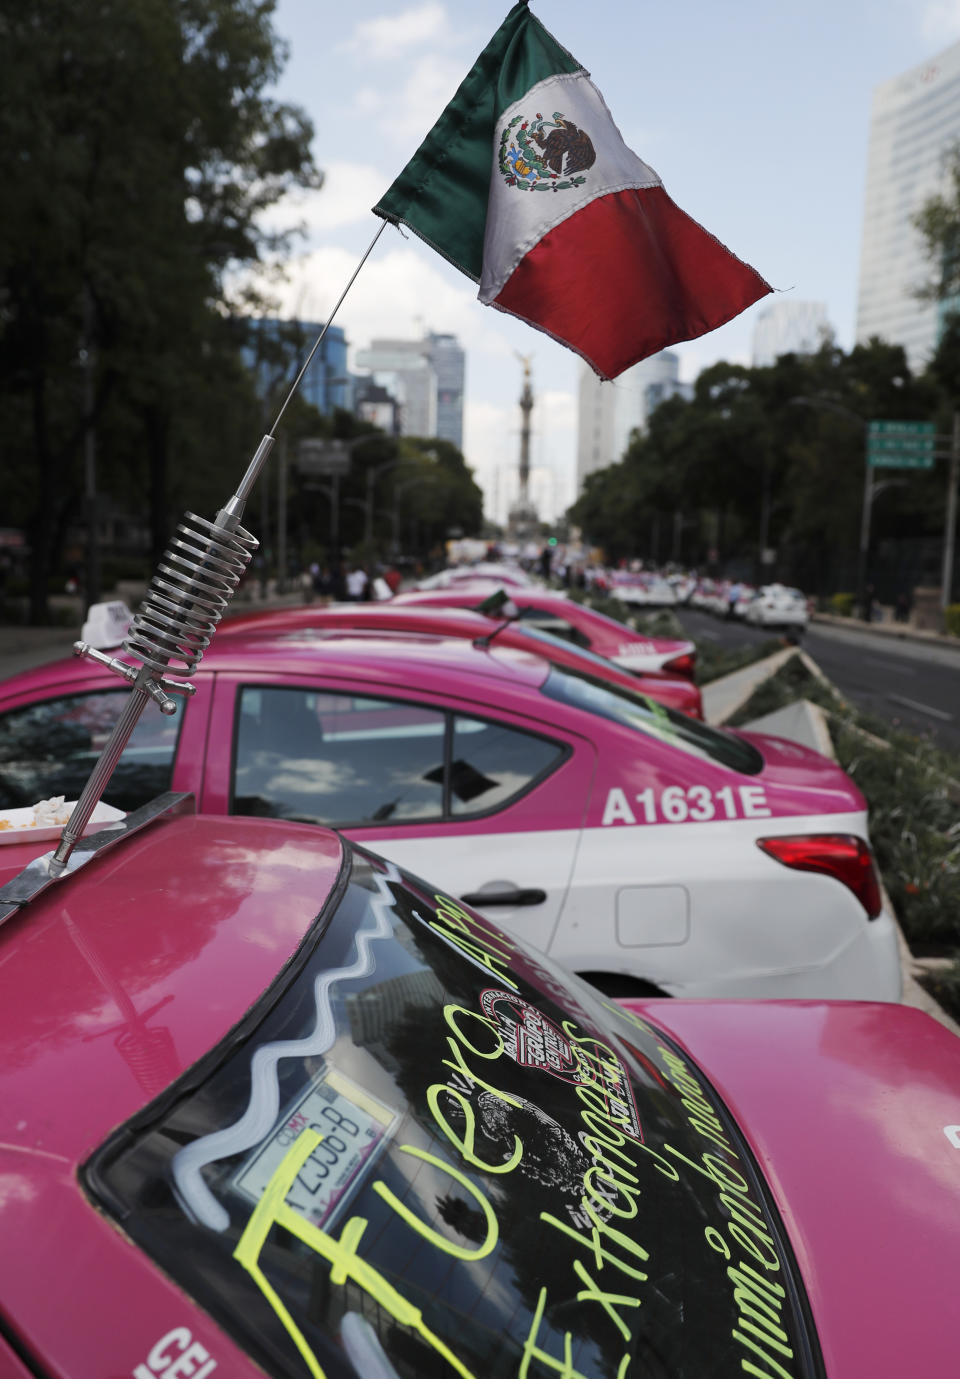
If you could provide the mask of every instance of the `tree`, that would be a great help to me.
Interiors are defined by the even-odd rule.
[[[945,151],[943,171],[946,190],[927,199],[913,218],[914,225],[921,235],[926,256],[931,266],[931,277],[917,289],[916,296],[921,301],[939,303],[960,302],[960,144],[955,143]]]
[[[592,476],[569,515],[612,560],[625,554],[704,567],[715,550],[720,567],[773,574],[758,558],[766,547],[778,551],[776,574],[817,592],[833,588],[855,567],[864,480],[864,429],[870,418],[926,419],[936,412],[937,394],[930,378],[913,378],[901,347],[874,340],[847,353],[828,342],[814,356],[784,355],[771,367],[750,369],[721,361],[699,375],[691,400],[674,397],[652,412],[646,432],[635,436],[620,462]],[[927,476],[916,475],[894,504],[879,505],[876,524],[886,536],[928,529],[932,491]]]
[[[0,0],[0,81],[5,97],[0,118],[0,168],[5,190],[5,212],[0,222],[0,402],[9,418],[3,470],[19,476],[11,486],[14,519],[26,522],[32,547],[31,614],[40,621],[65,522],[81,497],[83,448],[96,433],[98,462],[148,506],[155,550],[169,536],[171,488],[192,488],[188,476],[226,463],[232,437],[222,422],[254,407],[249,382],[235,366],[236,340],[224,318],[230,270],[283,246],[259,228],[259,215],[291,185],[318,185],[309,147],[311,128],[303,113],[264,95],[286,56],[271,27],[272,0],[103,0],[78,6],[69,0]]]

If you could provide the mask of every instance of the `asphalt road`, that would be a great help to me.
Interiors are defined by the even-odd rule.
[[[960,752],[960,649],[892,639],[851,625],[850,629],[813,623],[800,642],[840,691],[852,702],[892,724],[931,738],[945,749]],[[697,610],[678,610],[678,617],[691,638],[713,640],[725,647],[770,640],[777,632],[724,621]]]

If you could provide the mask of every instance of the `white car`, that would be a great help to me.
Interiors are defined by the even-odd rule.
[[[734,616],[742,621],[746,618],[748,610],[758,591],[754,586],[747,584],[741,584],[733,609]]]
[[[652,573],[614,571],[609,577],[609,593],[625,604],[648,607],[666,607],[675,605],[676,596],[672,585],[660,576]]]
[[[762,588],[747,607],[745,620],[750,624],[762,627],[778,627],[805,630],[809,621],[808,601],[801,591],[781,585],[775,584]]]

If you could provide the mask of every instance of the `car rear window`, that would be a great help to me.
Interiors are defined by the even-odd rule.
[[[585,670],[591,666],[605,673],[618,668],[615,663],[583,646],[572,644],[566,639],[539,626],[523,625],[519,629],[525,636],[536,642],[549,647],[559,644],[570,654],[574,654],[583,662]]]
[[[720,730],[664,705],[649,697],[608,682],[602,682],[576,668],[553,664],[546,679],[539,689],[541,693],[560,702],[623,725],[648,738],[654,738],[680,750],[746,775],[758,774],[764,767],[763,756],[753,745],[730,733]]]
[[[294,961],[230,1037],[159,1100],[113,1135],[81,1172],[86,1187],[129,1238],[215,1318],[267,1373],[280,1379],[423,1379],[430,1375],[490,1379],[560,1375],[578,1379],[655,1375],[660,1379],[715,1379],[748,1373],[803,1379],[821,1372],[799,1281],[766,1187],[735,1124],[691,1058],[647,1020],[624,1012],[441,893],[363,851],[348,852],[349,879],[320,916]]]
[[[31,806],[42,799],[58,796],[74,801],[79,796],[130,694],[127,688],[62,695],[12,709],[0,715],[0,808]],[[169,788],[183,713],[183,699],[175,697],[175,713],[164,716],[154,702],[149,700],[104,790],[103,801],[128,812],[135,810]]]
[[[519,621],[528,626],[534,626],[583,648],[587,648],[592,644],[589,636],[582,630],[552,610],[548,610],[535,606],[521,605],[519,609]]]

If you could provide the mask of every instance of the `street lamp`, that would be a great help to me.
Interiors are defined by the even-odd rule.
[[[365,511],[365,544],[368,548],[372,545],[373,537],[374,495],[374,488],[376,480],[379,475],[397,467],[411,463],[407,458],[400,458],[369,466],[366,472],[366,497],[364,501]]]
[[[394,502],[392,511],[393,527],[392,553],[395,558],[400,554],[400,497],[405,491],[421,482],[419,478],[411,478],[401,483],[395,483],[393,493]]]

